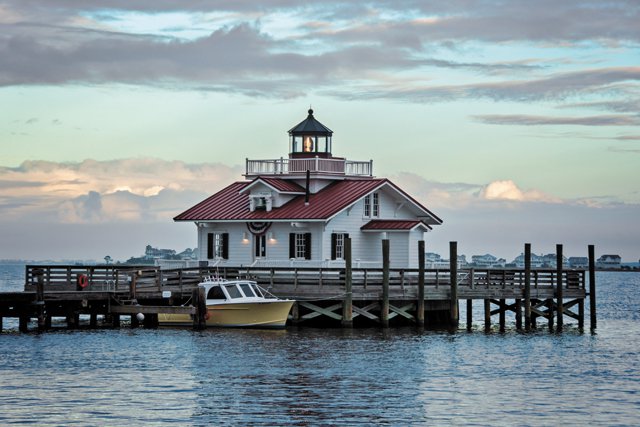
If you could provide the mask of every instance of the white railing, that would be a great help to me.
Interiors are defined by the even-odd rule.
[[[300,174],[304,173],[308,170],[313,173],[322,173],[353,176],[372,176],[373,170],[373,161],[351,161],[343,159],[327,159],[317,157],[313,158],[291,159],[282,158],[278,159],[252,160],[246,158],[246,175],[265,175]]]

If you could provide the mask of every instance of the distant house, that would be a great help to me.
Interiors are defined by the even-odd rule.
[[[425,255],[425,268],[430,269],[446,269],[450,268],[450,259],[443,259],[438,253],[426,252]],[[463,268],[468,266],[465,255],[461,254],[457,256],[457,268]]]
[[[471,264],[476,267],[485,268],[502,268],[506,265],[506,260],[502,258],[498,258],[490,254],[485,254],[483,255],[474,255],[470,258],[472,259]]]
[[[382,259],[381,238],[390,240],[390,263],[392,267],[416,267],[418,260],[418,243],[433,226],[441,224],[442,220],[388,179],[373,177],[372,161],[352,161],[332,155],[332,131],[314,118],[313,110],[309,110],[307,118],[289,130],[289,158],[246,160],[245,180],[230,185],[175,217],[174,221],[193,222],[197,226],[198,258],[209,265],[246,266],[344,266],[345,238],[350,238],[352,243],[352,259],[355,266],[381,266]]]
[[[545,255],[537,255],[532,252],[530,261],[531,263],[531,268],[539,268],[548,267],[545,262]],[[516,265],[517,268],[524,268],[525,264],[525,260],[524,253],[522,253],[514,259],[512,263]]]
[[[589,259],[586,257],[569,257],[568,259],[568,263],[570,268],[588,268],[589,263]]]
[[[596,268],[612,268],[616,269],[621,268],[621,257],[618,255],[613,255],[607,254],[603,255],[596,260]]]
[[[155,248],[148,244],[145,249],[145,253],[144,258],[148,260],[152,260],[159,259],[174,257],[176,255],[176,251],[171,249],[163,249]]]

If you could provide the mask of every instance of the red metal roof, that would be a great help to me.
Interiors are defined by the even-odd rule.
[[[234,183],[175,217],[174,221],[261,221],[284,220],[325,220],[329,219],[357,201],[361,198],[384,185],[388,185],[409,199],[425,212],[429,218],[439,224],[441,220],[397,187],[387,179],[368,179],[347,180],[336,181],[309,197],[309,204],[305,206],[304,195],[298,195],[284,205],[278,208],[274,208],[269,212],[262,210],[249,211],[249,195],[240,192],[254,182],[238,182]],[[292,188],[287,180],[260,177],[264,182],[268,182],[276,188]]]
[[[236,182],[175,217],[175,221],[237,220],[249,220],[253,221],[270,220],[328,219],[373,190],[385,183],[385,179],[368,179],[364,180],[349,180],[337,181],[329,185],[317,193],[310,195],[309,203],[306,207],[303,195],[297,196],[284,205],[269,212],[262,210],[250,211],[248,195],[239,193],[251,182]]]
[[[276,178],[259,176],[246,186],[242,191],[247,190],[258,182],[262,182],[267,185],[273,188],[277,191],[283,193],[305,193],[305,189],[296,183],[294,181]]]
[[[366,224],[361,227],[361,230],[366,231],[378,231],[407,230],[411,230],[415,227],[421,225],[428,229],[429,227],[421,221],[417,220],[372,220]]]

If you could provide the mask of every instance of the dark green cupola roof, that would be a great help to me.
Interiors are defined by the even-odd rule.
[[[332,135],[333,131],[328,128],[318,121],[313,115],[313,110],[309,108],[308,113],[308,117],[297,125],[292,128],[288,131],[289,135],[324,135],[328,136]]]

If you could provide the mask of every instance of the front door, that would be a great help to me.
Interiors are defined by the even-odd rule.
[[[256,259],[259,258],[265,258],[266,256],[266,236],[267,235],[264,234],[260,235],[255,235],[254,238],[255,249],[254,254]]]

